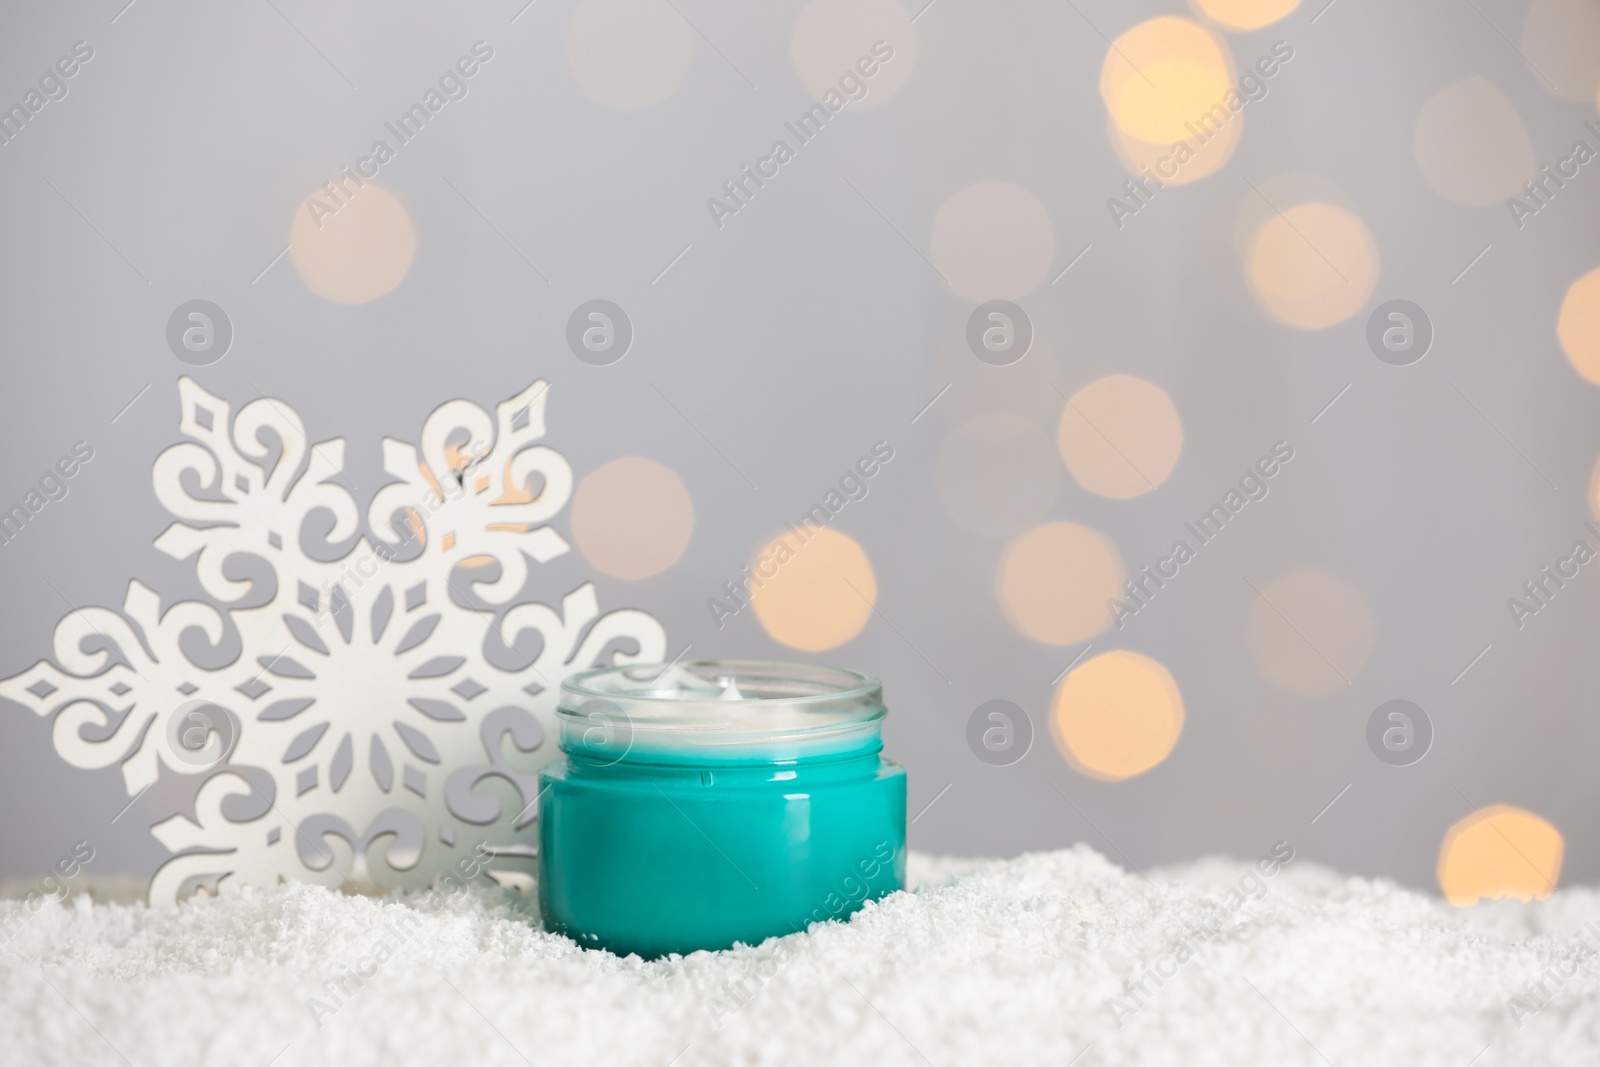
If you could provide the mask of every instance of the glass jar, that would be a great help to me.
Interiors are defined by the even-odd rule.
[[[541,771],[539,896],[545,929],[572,936],[579,944],[647,958],[748,944],[802,930],[814,921],[848,917],[868,901],[905,887],[906,771],[881,755],[882,686],[875,678],[839,669],[770,663],[705,661],[672,665],[628,665],[575,674],[563,682],[557,716],[562,757]]]

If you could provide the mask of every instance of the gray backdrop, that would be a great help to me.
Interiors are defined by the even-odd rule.
[[[881,611],[854,641],[814,658],[880,674],[889,697],[888,749],[910,773],[915,848],[998,856],[1083,842],[1139,867],[1221,851],[1253,856],[1278,836],[1335,868],[1431,887],[1442,834],[1475,806],[1507,802],[1538,812],[1566,835],[1565,883],[1598,878],[1594,623],[1600,580],[1586,569],[1520,631],[1505,601],[1582,533],[1600,397],[1562,357],[1554,326],[1565,288],[1599,262],[1600,177],[1589,167],[1519,233],[1503,204],[1463,208],[1432,193],[1411,155],[1422,102],[1450,81],[1482,73],[1512,100],[1542,164],[1564,155],[1596,108],[1548,93],[1515,46],[1523,1],[1307,4],[1262,31],[1225,35],[1240,65],[1285,39],[1295,48],[1225,168],[1196,183],[1167,189],[1119,231],[1104,204],[1128,175],[1109,145],[1098,83],[1109,37],[1155,14],[1192,14],[1175,3],[939,1],[917,15],[915,71],[892,101],[840,117],[720,230],[705,201],[812,102],[789,60],[797,4],[676,3],[695,31],[684,83],[658,104],[622,111],[585,94],[566,56],[574,0],[449,4],[75,0],[4,7],[0,101],[18,99],[78,39],[95,55],[0,154],[1,345],[7,406],[0,427],[0,504],[10,508],[80,438],[96,455],[0,555],[0,676],[49,655],[52,628],[71,603],[116,606],[135,575],[172,601],[201,595],[190,569],[150,546],[170,520],[150,491],[154,455],[178,438],[176,380],[186,372],[237,406],[262,393],[294,405],[314,441],[342,435],[362,504],[383,483],[379,439],[414,440],[428,411],[452,396],[491,406],[542,376],[550,379],[549,438],[581,475],[622,454],[653,457],[682,475],[697,511],[693,539],[676,567],[636,583],[596,575],[574,551],[546,569],[553,590],[595,577],[603,605],[646,608],[691,655],[794,658],[746,611],[717,632],[704,602],[782,522],[803,512],[876,439],[892,441],[897,457],[837,522],[873,559]],[[1007,624],[993,589],[1004,538],[967,532],[940,504],[934,464],[953,427],[981,411],[1021,412],[1053,437],[1065,393],[1113,371],[1157,381],[1177,404],[1186,436],[1181,460],[1160,490],[1120,502],[1085,493],[1063,470],[1053,490],[997,468],[995,492],[1032,492],[1017,513],[1083,523],[1109,536],[1131,567],[1153,559],[1279,438],[1297,448],[1294,464],[1132,624],[1093,640],[1158,658],[1182,687],[1188,717],[1178,746],[1156,770],[1117,784],[1071,771],[1044,727],[1054,680],[1084,648],[1033,643]],[[415,263],[394,293],[354,307],[315,296],[282,253],[301,202],[480,39],[495,57],[378,179],[404,203],[417,233]],[[1233,234],[1252,186],[1295,170],[1337,182],[1374,234],[1383,270],[1367,307],[1338,325],[1308,333],[1270,321],[1252,299]],[[96,842],[96,871],[148,875],[164,856],[142,807],[111,824],[128,800],[116,771],[77,771],[53,754],[48,723],[9,704],[0,709],[0,876],[40,873],[80,837]],[[1046,282],[1019,299],[1038,336],[1015,367],[985,367],[961,341],[974,302],[951,291],[925,257],[938,206],[968,184],[997,176],[1038,195],[1056,231]],[[1320,697],[1291,696],[1264,680],[1246,645],[1255,586],[1305,565],[1337,574],[1360,591],[1373,617],[1374,650],[1345,686]],[[1379,361],[1364,339],[1369,309],[1397,297],[1424,307],[1437,334],[1426,359],[1403,369]],[[1425,708],[1437,736],[1422,762],[1398,768],[1376,759],[1364,735],[1374,707],[1399,697]],[[986,766],[965,740],[971,711],[992,698],[1014,701],[1033,718],[1035,746],[1014,766]],[[594,297],[622,305],[637,334],[624,360],[589,366],[567,350],[567,316]],[[224,307],[235,337],[220,363],[191,369],[166,344],[168,315],[192,298]]]

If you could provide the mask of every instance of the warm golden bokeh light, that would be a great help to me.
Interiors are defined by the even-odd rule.
[[[1447,200],[1469,206],[1486,206],[1500,203],[1517,193],[1537,168],[1530,136],[1513,106],[1497,86],[1482,76],[1474,75],[1445,86],[1426,101],[1418,114],[1412,142],[1414,159],[1431,189]]]
[[[1482,899],[1513,898],[1522,901],[1547,898],[1559,882],[1564,850],[1563,836],[1551,823],[1533,813],[1504,803],[1474,813],[1455,823],[1446,833],[1439,856],[1438,877],[1441,890],[1451,905],[1470,906]]]
[[[1182,696],[1169,671],[1157,661],[1132,651],[1116,650],[1097,655],[1072,669],[1056,690],[1050,721],[1052,736],[1067,762],[1079,772],[1104,780],[1122,780],[1144,773],[1164,761],[1177,743],[1185,718]]]
[[[963,422],[946,438],[936,462],[936,486],[942,503],[953,519],[966,530],[993,537],[1009,537],[1044,518],[1054,500],[1062,476],[1047,434],[1030,420],[1012,412],[989,412]]]
[[[791,62],[802,83],[817,101],[826,99],[830,91],[835,94],[830,103],[853,109],[870,107],[888,100],[908,82],[916,62],[917,42],[907,8],[897,0],[809,0],[797,15],[790,41]]]
[[[1600,268],[1596,268],[1574,282],[1565,294],[1559,314],[1557,329],[1559,342],[1568,360],[1581,376],[1591,383],[1600,384]]]
[[[754,589],[750,600],[760,622],[774,640],[793,648],[814,653],[835,648],[858,635],[871,617],[877,594],[876,577],[866,553],[854,539],[833,529],[808,526],[803,531],[811,536],[803,542],[793,530],[763,546],[751,563],[750,571],[762,584]]]
[[[1331,574],[1303,568],[1252,591],[1247,634],[1249,648],[1262,675],[1277,688],[1303,697],[1331,693],[1350,684],[1366,664],[1375,643],[1374,623],[1364,597],[1353,585]]]
[[[414,257],[416,240],[411,221],[401,201],[386,189],[369,181],[359,187],[352,187],[333,213],[313,212],[308,201],[297,208],[290,231],[290,259],[305,284],[318,295],[341,304],[363,304],[391,292],[405,278]],[[331,204],[323,191],[315,194],[318,202]]]
[[[1183,429],[1178,413],[1167,393],[1149,381],[1123,374],[1113,374],[1090,383],[1071,397],[1064,408],[1058,428],[1057,445],[1069,471],[1085,490],[1114,499],[1127,499],[1152,490],[1164,482],[1172,472],[1183,447]]]
[[[582,90],[597,102],[620,109],[636,109],[655,104],[672,94],[682,83],[692,60],[693,30],[669,0],[582,0],[572,16],[566,44],[568,63]]]
[[[1184,185],[1205,177],[1222,168],[1232,156],[1242,136],[1246,118],[1242,113],[1234,117],[1203,141],[1198,136],[1188,136],[1181,141],[1194,154],[1180,160],[1173,142],[1159,143],[1148,142],[1129,136],[1112,120],[1108,119],[1108,136],[1119,159],[1130,172],[1139,177],[1150,177],[1167,185]]]
[[[664,571],[677,562],[687,547],[694,525],[694,510],[688,491],[677,474],[668,467],[647,458],[625,456],[606,464],[587,475],[578,486],[572,505],[571,526],[573,537],[586,560],[604,574],[625,579],[642,579]]]
[[[1109,602],[1123,595],[1124,565],[1116,548],[1102,533],[1074,523],[1059,521],[1042,524],[1012,541],[1003,553],[997,578],[997,597],[1012,627],[1028,638],[1045,644],[1061,646],[1082,642],[1105,630],[1113,620]]]
[[[1591,475],[1588,493],[1588,499],[1591,514],[1596,520],[1600,520],[1600,461],[1597,461]]]
[[[1299,0],[1191,0],[1192,6],[1199,12],[1231,30],[1246,31],[1258,29],[1284,18],[1299,6]]]
[[[1273,213],[1256,231],[1248,256],[1248,276],[1254,292],[1266,313],[1286,325],[1307,330],[1323,329],[1355,315],[1365,306],[1376,284],[1380,269],[1378,249],[1365,222],[1352,212],[1332,204],[1316,201],[1297,204]]]
[[[1117,38],[1105,56],[1100,81],[1101,95],[1113,120],[1129,136],[1147,142],[1168,145],[1193,136],[1192,126],[1222,103],[1234,80],[1233,64],[1225,46],[1207,30],[1190,20],[1164,15],[1139,24]]]
[[[1593,0],[1531,0],[1521,28],[1519,50],[1532,68],[1528,74],[1533,83],[1546,91],[1570,100],[1592,102],[1600,88],[1600,5]]]
[[[929,244],[931,260],[956,293],[970,300],[1017,299],[1032,291],[1042,282],[1055,255],[1055,235],[1049,215],[1037,195],[1010,182],[992,179],[970,185],[944,201],[934,220]]]

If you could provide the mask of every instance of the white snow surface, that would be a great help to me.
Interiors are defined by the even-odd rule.
[[[430,912],[417,897],[378,900],[309,886],[233,887],[163,910],[132,900],[126,884],[77,882],[67,900],[32,909],[17,899],[0,900],[0,929],[15,929],[0,952],[0,1046],[6,1063],[174,1065],[602,1065],[655,1067],[736,1064],[918,1065],[1011,1064],[1447,1065],[1600,1064],[1600,890],[1568,887],[1539,903],[1495,902],[1464,909],[1384,881],[1342,877],[1300,859],[1264,879],[1249,861],[1211,860],[1178,868],[1129,873],[1082,846],[1007,860],[962,861],[911,854],[911,892],[893,894],[852,918],[756,946],[649,962],[586,949],[538,928],[536,902],[512,890],[475,884]]]

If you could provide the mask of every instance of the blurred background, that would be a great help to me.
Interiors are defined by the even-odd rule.
[[[996,857],[1081,842],[1139,869],[1220,852],[1253,858],[1286,838],[1303,858],[1472,900],[1600,879],[1596,636],[1600,379],[1600,4],[1593,0],[1205,0],[1154,2],[515,0],[453,4],[70,0],[6,7],[0,41],[3,417],[0,421],[0,677],[58,657],[56,622],[86,604],[118,609],[133,578],[173,603],[220,603],[187,562],[153,544],[174,519],[152,488],[155,457],[181,440],[180,377],[239,408],[264,396],[299,414],[310,441],[345,440],[342,471],[361,517],[323,561],[378,535],[367,506],[387,482],[383,439],[419,443],[428,414],[457,397],[486,409],[547,380],[544,443],[571,464],[571,499],[548,523],[572,549],[532,568],[522,599],[551,604],[591,580],[601,605],[653,615],[673,656],[815,660],[881,675],[890,708],[886,751],[910,769],[913,848]],[[170,854],[149,827],[194,805],[193,788],[139,793],[111,759],[94,768],[63,759],[51,701],[0,703],[0,877],[31,879],[88,839],[95,873],[149,877]],[[455,602],[469,617],[502,620],[507,607]],[[298,539],[314,543],[333,523],[314,514]]]

